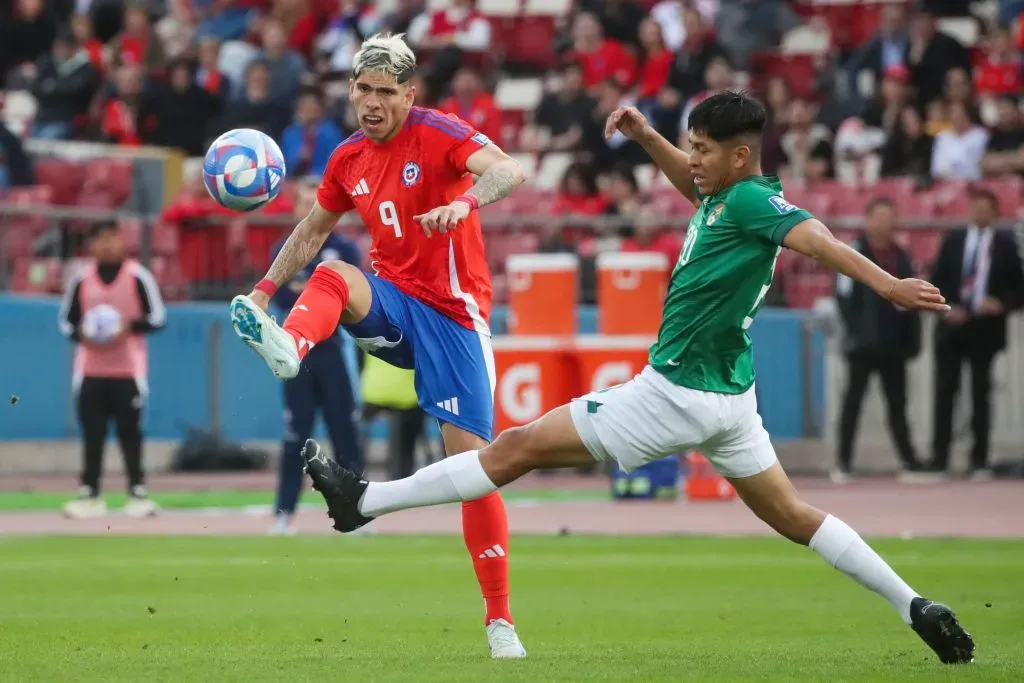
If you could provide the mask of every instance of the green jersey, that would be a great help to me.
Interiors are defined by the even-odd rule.
[[[775,176],[751,176],[713,195],[699,197],[701,205],[689,225],[678,261],[672,273],[657,341],[650,347],[649,364],[674,384],[703,391],[730,394],[743,393],[753,385],[755,375],[751,341],[747,332],[769,289],[784,236],[797,224],[813,216],[783,200],[781,183]]]

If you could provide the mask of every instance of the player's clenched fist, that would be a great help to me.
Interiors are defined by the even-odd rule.
[[[945,312],[950,310],[938,288],[923,280],[912,278],[906,278],[896,282],[889,291],[887,297],[891,303],[901,308],[912,310],[928,310],[940,312]]]
[[[427,213],[414,216],[414,220],[420,223],[428,237],[431,237],[434,231],[444,234],[456,228],[458,223],[469,216],[471,208],[465,201],[456,201],[447,205],[433,209]]]
[[[628,106],[616,109],[608,118],[605,129],[605,138],[611,138],[617,130],[632,140],[637,140],[648,134],[652,129],[644,116],[636,107]]]

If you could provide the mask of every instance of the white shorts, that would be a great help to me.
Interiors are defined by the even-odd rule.
[[[645,464],[673,454],[697,450],[725,477],[739,478],[752,476],[769,469],[778,459],[757,410],[754,386],[742,394],[733,395],[699,391],[674,384],[648,365],[641,373],[628,382],[574,399],[570,405],[571,416],[582,441],[597,461],[614,460],[623,471],[630,472]]]

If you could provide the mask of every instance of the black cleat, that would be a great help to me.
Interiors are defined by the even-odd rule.
[[[973,662],[975,645],[971,635],[961,626],[952,610],[948,606],[918,597],[912,600],[910,610],[913,629],[938,656],[944,664],[968,663]]]
[[[328,516],[335,521],[333,528],[342,533],[352,532],[370,522],[373,518],[364,516],[359,512],[358,505],[369,483],[352,472],[344,468],[326,454],[314,439],[307,439],[303,449],[304,469],[311,477],[314,489],[321,493],[328,506]]]

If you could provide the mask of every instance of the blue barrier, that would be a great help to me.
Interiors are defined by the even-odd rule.
[[[282,399],[280,386],[259,359],[239,342],[229,324],[226,304],[189,303],[169,305],[167,329],[149,338],[151,399],[145,415],[144,431],[152,439],[179,439],[189,425],[207,427],[218,413],[224,436],[239,440],[277,440],[282,432]],[[0,295],[0,355],[4,360],[0,376],[0,440],[49,440],[76,437],[79,431],[74,420],[70,382],[73,348],[57,331],[58,299]],[[801,437],[805,429],[804,364],[801,358],[803,312],[780,309],[763,309],[749,332],[754,342],[760,410],[766,426],[773,437],[782,440]],[[812,408],[821,416],[824,404],[824,336],[820,332],[811,337]],[[597,317],[594,307],[579,308],[579,332],[594,333]],[[506,331],[506,310],[496,306],[491,322],[496,335]],[[370,436],[386,437],[385,425],[379,422]],[[217,377],[211,378],[214,353],[217,359]],[[348,348],[350,367],[354,358]]]

